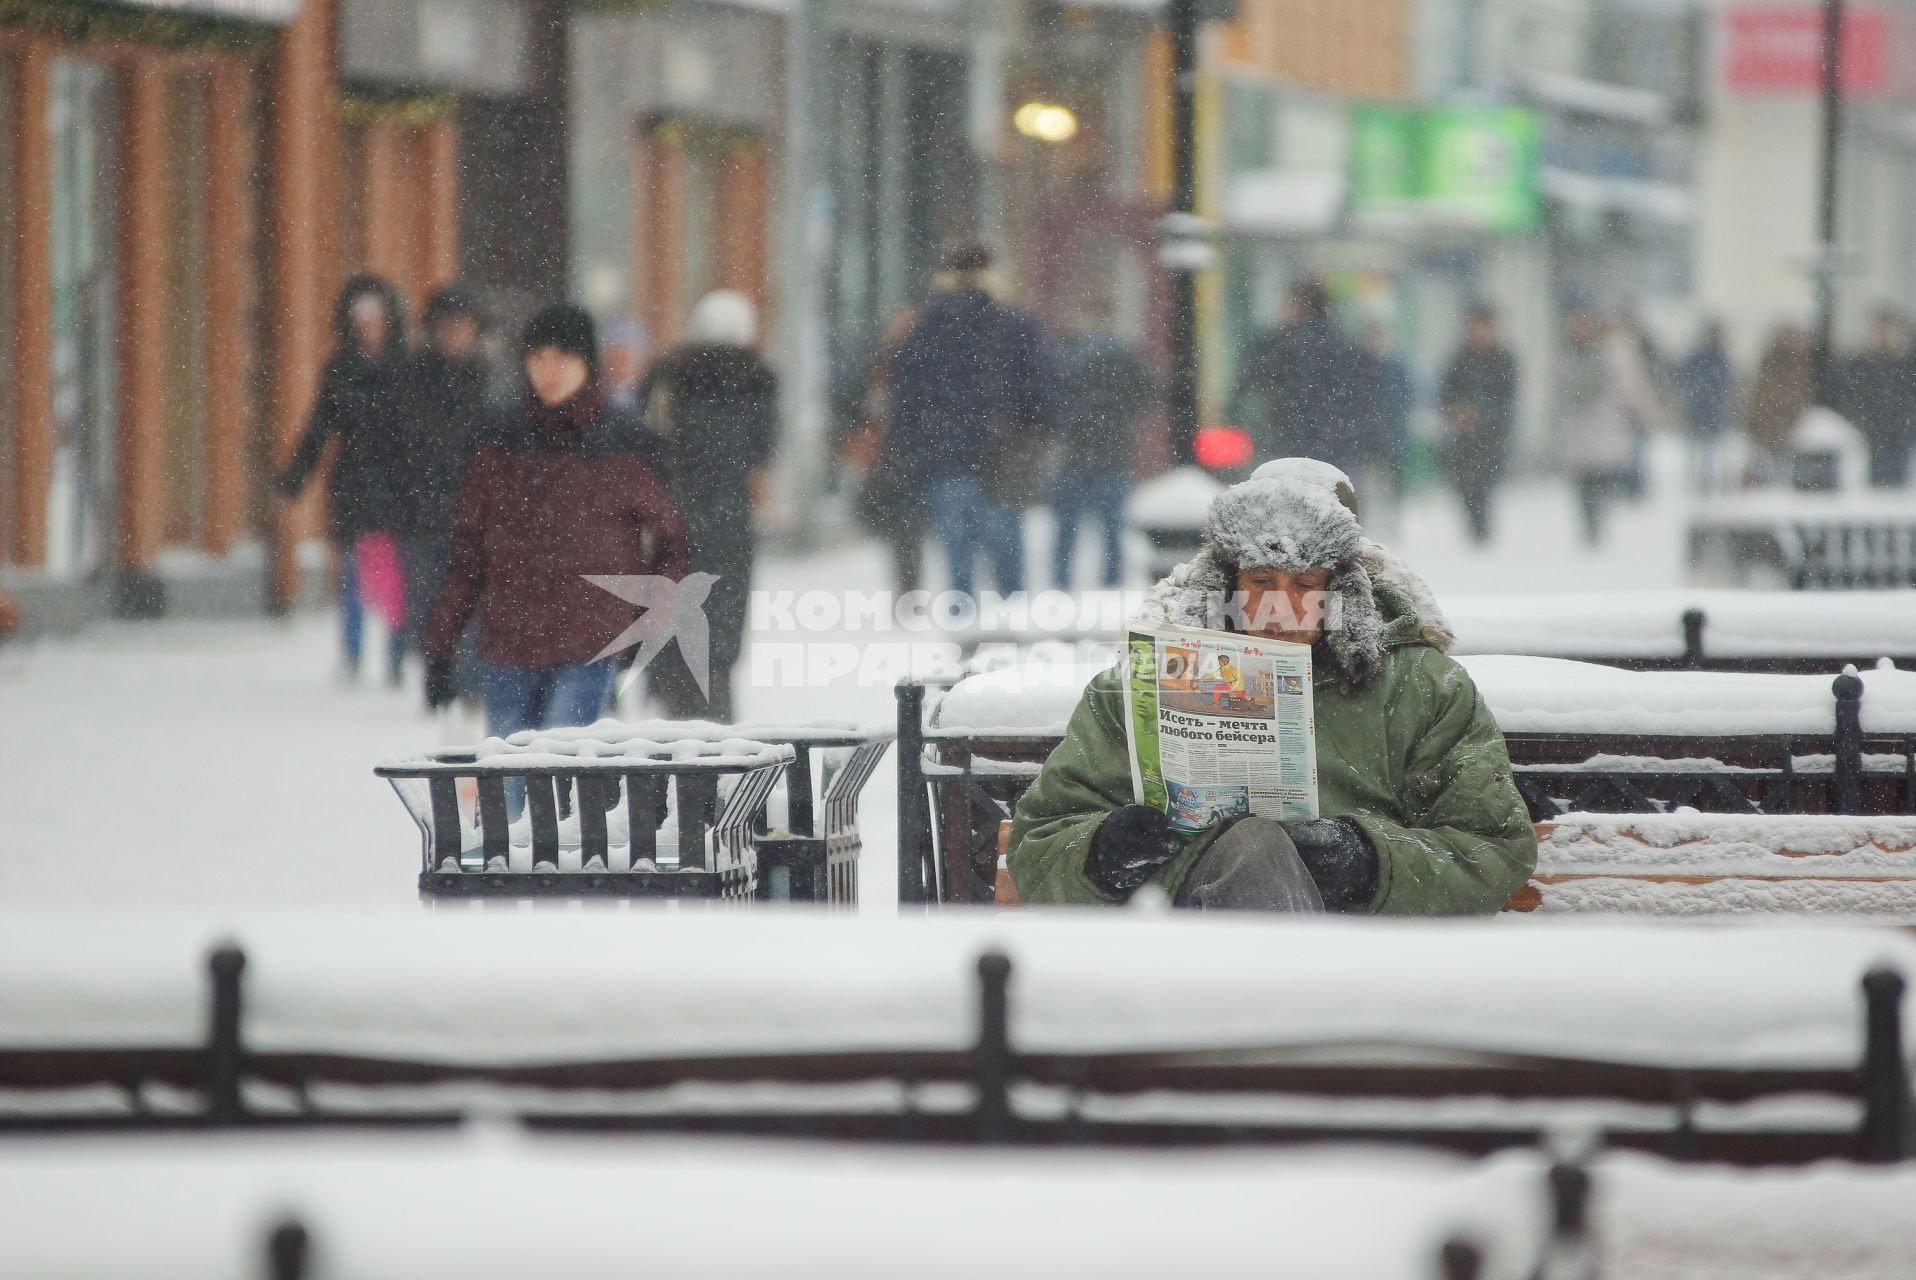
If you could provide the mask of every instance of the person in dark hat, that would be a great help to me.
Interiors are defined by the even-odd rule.
[[[595,325],[584,309],[564,303],[538,312],[523,331],[524,383],[520,402],[503,413],[495,437],[479,448],[458,491],[452,518],[450,569],[424,628],[428,705],[443,706],[454,696],[452,661],[468,621],[477,610],[488,731],[499,737],[525,729],[589,724],[603,713],[614,681],[616,655],[607,652],[638,617],[634,606],[590,579],[600,576],[680,579],[687,563],[686,527],[669,496],[654,447],[638,421],[607,406],[600,382]]]
[[[398,540],[405,581],[405,642],[408,652],[418,651],[428,611],[443,586],[451,558],[451,529],[454,504],[465,473],[484,436],[491,409],[487,399],[488,371],[479,349],[484,320],[476,301],[458,285],[449,285],[432,294],[421,314],[423,344],[409,363],[405,381],[405,427],[400,462],[400,502],[395,505],[393,530]],[[454,675],[456,692],[478,694],[476,660],[470,643],[462,644]]]
[[[381,277],[362,274],[347,282],[336,303],[333,322],[336,349],[324,369],[305,430],[290,460],[274,478],[275,491],[290,500],[302,492],[333,440],[339,441],[328,478],[328,532],[338,570],[338,597],[341,619],[342,671],[347,679],[356,678],[361,656],[364,623],[356,551],[362,536],[390,531],[400,499],[399,476],[404,414],[403,387],[406,360],[405,314],[394,287]],[[401,638],[394,634],[389,652],[389,675],[397,684],[404,650]]]

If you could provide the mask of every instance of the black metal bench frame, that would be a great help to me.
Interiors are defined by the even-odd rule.
[[[1645,1102],[1672,1106],[1676,1119],[1669,1131],[1630,1128],[1605,1132],[1606,1142],[1677,1158],[1762,1163],[1842,1158],[1884,1163],[1916,1158],[1916,1108],[1904,1046],[1904,976],[1890,968],[1875,968],[1859,981],[1864,1051],[1854,1070],[1802,1067],[1691,1069],[1635,1062],[1513,1054],[1453,1044],[1443,1065],[1394,1064],[1326,1043],[1318,1053],[1279,1059],[1253,1046],[1179,1051],[1039,1053],[1019,1049],[1012,1034],[1013,961],[989,950],[978,959],[978,1039],[968,1051],[929,1051],[904,1045],[797,1054],[612,1061],[562,1061],[512,1067],[304,1052],[250,1050],[245,1041],[244,952],[229,944],[208,956],[207,1034],[201,1047],[0,1048],[0,1088],[28,1090],[114,1084],[136,1101],[134,1114],[54,1115],[0,1109],[0,1131],[62,1132],[123,1129],[366,1127],[458,1124],[463,1113],[442,1104],[328,1112],[310,1092],[319,1084],[412,1085],[460,1081],[559,1090],[649,1089],[695,1081],[829,1085],[888,1080],[908,1086],[902,1110],[706,1110],[636,1114],[582,1108],[522,1117],[536,1128],[784,1134],[908,1142],[1169,1145],[1373,1139],[1477,1153],[1533,1144],[1546,1136],[1543,1124],[1371,1123],[1097,1119],[1082,1113],[1086,1099],[1172,1093],[1188,1096],[1261,1095],[1352,1101],[1499,1097],[1513,1100]],[[1855,1099],[1862,1115],[1856,1131],[1697,1127],[1693,1111],[1704,1102],[1740,1102],[1808,1093]],[[142,1084],[188,1089],[200,1105],[188,1113],[138,1111]],[[1072,1100],[1061,1115],[1033,1115],[1017,1106],[1015,1086],[1051,1086]],[[943,1109],[919,1109],[909,1085],[962,1084],[969,1104]],[[248,1103],[248,1084],[281,1086],[298,1100],[294,1109],[259,1110]]]

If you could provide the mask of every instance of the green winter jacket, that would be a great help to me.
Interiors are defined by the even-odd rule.
[[[1514,785],[1504,738],[1463,668],[1423,640],[1412,616],[1385,620],[1385,671],[1362,689],[1344,686],[1338,673],[1319,664],[1314,681],[1320,812],[1327,817],[1347,817],[1363,828],[1379,854],[1379,888],[1368,909],[1378,914],[1453,915],[1494,913],[1526,882],[1535,865],[1536,843],[1526,809]],[[1091,680],[1062,741],[1016,808],[1007,862],[1020,898],[1026,904],[1100,904],[1108,901],[1084,871],[1092,835],[1109,810],[1133,802],[1119,672],[1114,668]],[[1225,827],[1221,824],[1193,836],[1185,849],[1151,878],[1174,895],[1193,863]]]

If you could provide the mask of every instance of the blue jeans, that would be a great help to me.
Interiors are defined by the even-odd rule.
[[[1052,505],[1055,516],[1055,537],[1053,553],[1053,578],[1055,587],[1068,591],[1072,584],[1072,568],[1081,516],[1088,509],[1101,526],[1104,557],[1103,586],[1119,587],[1122,574],[1122,535],[1125,502],[1130,488],[1128,470],[1100,469],[1074,472],[1060,478],[1054,492]]]
[[[545,667],[522,667],[487,661],[484,665],[484,693],[488,734],[502,738],[523,730],[589,725],[601,717],[607,705],[616,670],[610,661]],[[525,784],[520,778],[508,778],[505,787],[508,813],[516,819],[525,804]]]
[[[523,667],[487,661],[484,671],[484,690],[488,733],[501,738],[523,730],[590,725],[604,714],[616,671],[610,661],[545,667]]]
[[[338,604],[341,622],[342,657],[349,671],[357,672],[362,657],[364,625],[364,610],[361,600],[355,541],[350,539],[338,547]]]
[[[949,474],[934,477],[931,487],[933,520],[950,569],[953,590],[968,595],[973,594],[976,556],[982,551],[991,562],[995,588],[1006,595],[1024,588],[1022,513],[987,498],[980,478],[967,474]]]

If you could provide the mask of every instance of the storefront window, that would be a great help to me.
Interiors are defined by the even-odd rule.
[[[47,571],[52,577],[80,578],[98,571],[109,559],[112,526],[115,428],[115,318],[117,307],[114,255],[115,205],[113,186],[114,83],[110,70],[98,62],[63,56],[52,62],[49,86],[48,125],[51,150],[50,265],[52,293],[52,468],[47,507]]]

